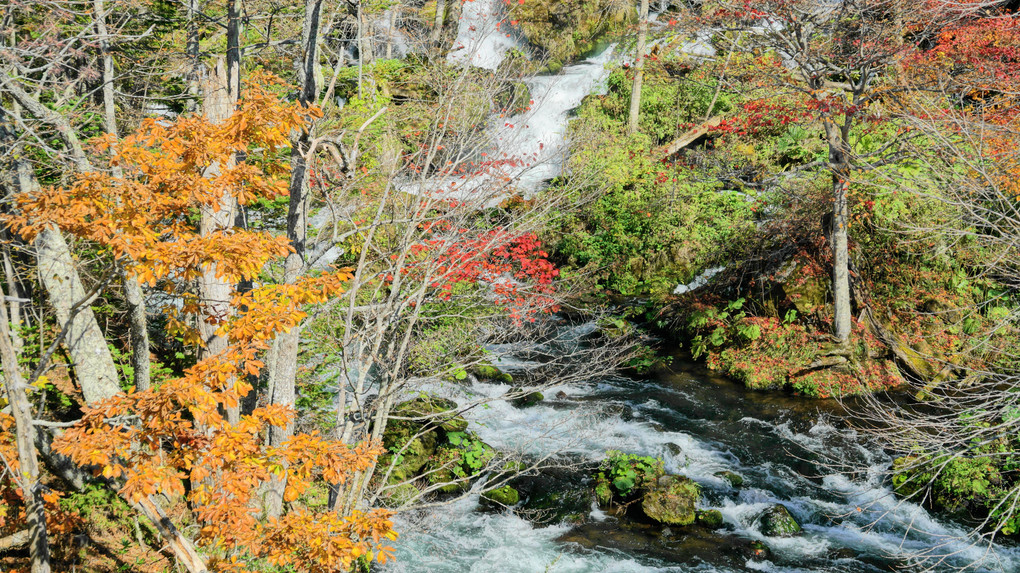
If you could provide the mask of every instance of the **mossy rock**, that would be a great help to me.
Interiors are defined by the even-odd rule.
[[[490,502],[497,505],[509,507],[514,506],[520,501],[520,495],[518,491],[509,485],[504,486],[483,492],[481,495],[482,500]]]
[[[518,397],[510,401],[512,405],[518,408],[525,408],[533,406],[543,401],[545,396],[540,392],[524,392],[523,388],[516,387],[518,388],[512,388],[509,393],[514,394],[523,393]]]
[[[443,447],[438,449],[436,454],[428,467],[428,482],[432,485],[441,485],[438,491],[445,493],[456,493],[469,490],[470,484],[467,475],[462,469],[463,461],[462,452],[455,448]]]
[[[587,488],[574,486],[558,490],[535,491],[525,502],[521,507],[523,516],[538,524],[579,523],[583,522],[590,511],[591,505],[591,493]]]
[[[641,507],[646,516],[661,523],[672,525],[688,525],[694,522],[696,518],[695,506],[700,496],[700,488],[694,481],[682,476],[669,475],[659,478],[654,487],[648,489],[642,498]]]
[[[719,510],[712,509],[710,510],[698,511],[696,517],[697,523],[705,528],[716,529],[722,527],[723,523],[723,516]]]
[[[765,560],[770,557],[771,553],[768,547],[764,542],[757,540],[751,542],[748,549],[749,557],[754,560]]]
[[[417,487],[410,483],[400,483],[385,491],[383,495],[383,500],[386,506],[397,507],[410,503],[419,497],[421,492]]]
[[[510,115],[517,115],[530,110],[532,98],[530,88],[526,83],[518,81],[519,82],[509,82],[496,93],[494,99],[494,104],[499,111]]]
[[[519,22],[520,29],[532,45],[537,47],[554,62],[561,64],[589,53],[599,45],[600,39],[620,34],[636,21],[637,13],[632,7],[610,0],[572,0],[568,2],[560,0],[530,0],[514,6],[513,18]]]
[[[802,531],[802,527],[793,516],[786,507],[780,504],[775,504],[765,510],[758,516],[757,521],[762,534],[769,537],[788,537],[796,535]]]
[[[490,364],[481,363],[473,366],[469,369],[470,373],[480,380],[485,381],[499,382],[506,384],[513,384],[513,378],[510,374],[502,371],[498,368]]]
[[[429,432],[409,442],[400,454],[395,453],[404,445],[389,446],[391,452],[379,457],[378,465],[383,468],[389,467],[396,457],[396,462],[390,475],[388,483],[398,483],[414,477],[428,464],[435,453],[437,440],[434,432]],[[390,435],[391,444],[393,439],[393,435]]]
[[[417,428],[416,433],[427,423],[438,427],[444,431],[449,432],[463,431],[467,428],[468,422],[456,413],[457,404],[453,401],[429,395],[423,395],[417,398],[399,404],[392,409],[391,416],[407,419],[393,420],[389,423],[396,428]]]
[[[731,471],[721,471],[713,474],[715,477],[719,477],[727,481],[734,489],[742,487],[744,479],[741,475]]]

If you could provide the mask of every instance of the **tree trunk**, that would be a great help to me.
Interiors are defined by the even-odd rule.
[[[446,7],[446,0],[437,0],[436,7],[436,11],[433,29],[430,36],[430,41],[433,45],[437,45],[440,40],[444,23]]]
[[[39,470],[35,447],[31,407],[26,393],[27,387],[20,373],[20,369],[10,336],[9,321],[5,304],[0,303],[0,363],[3,367],[5,388],[12,415],[15,419],[16,441],[20,470],[15,478],[21,488],[26,507],[29,536],[29,546],[32,573],[50,573],[50,557],[48,537],[45,518],[45,509],[39,482]],[[0,288],[0,299],[4,298],[4,292]]]
[[[842,344],[848,342],[851,330],[851,306],[849,281],[848,232],[848,219],[847,195],[849,184],[848,156],[844,141],[839,137],[837,127],[826,124],[826,129],[829,142],[829,160],[832,173],[833,217],[830,239],[833,255],[833,284],[834,314],[833,333],[838,342]]]
[[[216,123],[226,120],[233,112],[240,93],[240,52],[239,48],[240,20],[236,0],[228,0],[226,57],[218,60],[206,81],[204,88],[204,112],[209,121]],[[203,308],[203,315],[199,323],[199,332],[203,342],[199,355],[200,359],[219,354],[227,348],[228,340],[215,332],[229,316],[233,286],[225,280],[216,276],[216,265],[214,263],[205,267],[199,280],[199,293]],[[234,223],[237,206],[235,197],[227,191],[217,206],[202,207],[201,211],[200,234],[204,236],[230,229]],[[226,409],[227,420],[233,425],[241,418],[238,406]],[[214,166],[209,169],[214,172],[218,167]]]
[[[125,299],[128,306],[129,326],[132,352],[131,359],[135,388],[141,392],[150,388],[150,374],[151,370],[147,321],[143,290],[140,284],[126,273],[123,264],[119,263]],[[106,132],[114,137],[118,136],[116,113],[114,83],[114,64],[112,55],[109,50],[109,37],[105,19],[106,13],[103,0],[94,0],[93,4],[96,27],[99,38],[100,55],[102,60],[102,93],[104,108],[104,120]],[[111,169],[114,176],[119,178],[122,174],[122,170],[114,164]]]
[[[71,308],[85,297],[85,291],[68,246],[58,229],[51,228],[39,234],[35,242],[39,277],[45,288],[60,324],[71,323],[65,343],[70,353],[76,375],[86,401],[99,401],[116,395],[120,390],[117,371],[104,336],[91,309],[87,305],[71,316]],[[0,82],[16,102],[37,118],[53,126],[69,151],[75,166],[80,172],[90,172],[92,168],[72,127],[65,118],[41,104],[24,91],[14,78],[0,73]],[[7,156],[16,157],[8,167],[12,172],[12,185],[17,193],[37,193],[41,189],[30,164],[18,152]],[[5,148],[18,145],[6,111],[0,108],[0,138]]]
[[[284,281],[289,284],[294,282],[306,271],[305,258],[307,234],[307,213],[309,201],[309,165],[311,146],[311,132],[313,126],[292,135],[291,173],[287,225],[287,235],[294,250],[286,259]],[[271,363],[270,404],[294,407],[296,399],[295,389],[299,343],[302,329],[300,324],[289,330],[279,334],[274,343],[275,354]],[[318,94],[318,77],[315,72],[318,61],[318,50],[322,0],[306,0],[302,37],[303,57],[298,73],[300,91],[299,101],[306,106],[315,104]],[[268,488],[266,499],[266,513],[273,518],[282,514],[283,491],[286,485],[286,479],[274,480]],[[293,436],[293,423],[283,427],[271,427],[269,433],[269,444],[276,447]]]
[[[639,27],[637,45],[637,53],[635,61],[635,73],[630,101],[630,108],[628,128],[628,133],[635,134],[638,130],[642,84],[643,80],[644,54],[647,38],[648,26],[649,0],[641,0],[639,20]]]

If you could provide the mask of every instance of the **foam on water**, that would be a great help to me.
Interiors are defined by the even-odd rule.
[[[555,540],[570,529],[564,525],[538,528],[511,513],[485,514],[476,512],[477,499],[471,498],[435,510],[424,522],[405,515],[397,518],[396,529],[402,533],[396,547],[396,561],[386,567],[386,571],[401,573],[424,571],[431,573],[532,573],[546,571],[553,573],[640,573],[664,571],[685,571],[681,568],[642,563],[625,555],[589,551],[567,544],[559,543]]]

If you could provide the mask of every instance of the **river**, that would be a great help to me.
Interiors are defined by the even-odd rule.
[[[584,525],[537,526],[511,511],[479,512],[477,494],[447,506],[398,516],[397,561],[383,570],[402,573],[619,572],[680,571],[718,572],[759,571],[784,572],[879,572],[906,565],[907,555],[939,546],[939,554],[957,553],[950,561],[958,566],[984,559],[977,571],[1020,572],[1020,550],[1014,547],[969,546],[962,526],[938,518],[915,504],[897,500],[883,478],[892,460],[879,448],[845,424],[839,405],[775,393],[754,392],[678,358],[669,372],[647,380],[613,376],[550,388],[541,404],[521,409],[500,401],[467,412],[471,428],[493,447],[541,455],[556,451],[568,458],[600,459],[611,449],[663,458],[668,472],[686,475],[701,484],[703,508],[720,509],[726,524],[716,532],[694,527],[664,534],[660,528],[616,520],[593,506]],[[783,503],[802,524],[805,532],[792,538],[765,537],[759,530],[754,518],[772,503]],[[478,382],[465,386],[447,385],[431,389],[461,402],[505,394],[508,385]],[[512,373],[532,367],[527,347],[504,355],[499,366]],[[595,327],[590,323],[563,328],[562,339],[576,341]],[[751,540],[762,540],[771,552],[767,559],[751,558],[746,550]],[[738,490],[714,474],[723,470],[736,472],[746,480]],[[492,347],[496,355],[512,349]]]

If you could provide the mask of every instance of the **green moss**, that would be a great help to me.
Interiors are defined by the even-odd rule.
[[[736,488],[742,487],[744,480],[742,476],[736,473],[729,471],[720,471],[712,475],[719,477],[725,480],[730,483],[731,487]]]
[[[721,511],[712,509],[714,510],[697,511],[697,523],[707,528],[715,529],[721,527],[722,527],[724,520]]]
[[[482,493],[482,498],[503,506],[515,506],[520,500],[520,495],[518,491],[509,485],[505,485],[501,487],[487,491]]]
[[[761,533],[766,536],[775,537],[786,537],[796,535],[802,531],[801,525],[797,521],[787,509],[786,507],[780,504],[775,504],[764,511],[757,519]]]
[[[694,522],[696,518],[695,506],[700,496],[700,487],[694,482],[686,477],[670,475],[660,478],[655,485],[648,490],[642,498],[641,507],[644,513],[650,518],[661,523],[672,525],[688,525]]]
[[[508,373],[502,371],[498,368],[488,363],[480,363],[469,368],[469,371],[480,380],[499,382],[509,384],[513,384],[513,377]]]

